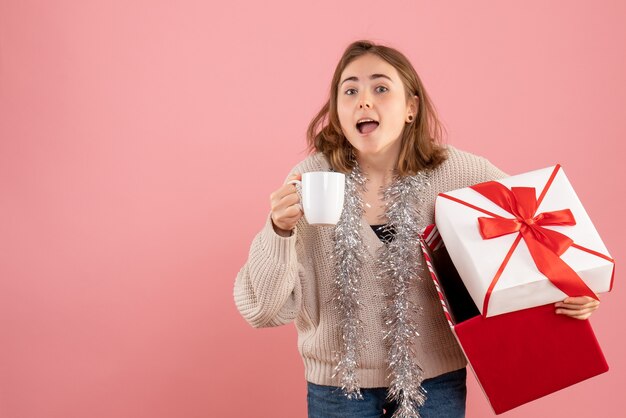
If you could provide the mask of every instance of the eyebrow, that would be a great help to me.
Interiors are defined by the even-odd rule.
[[[385,78],[389,80],[389,81],[393,83],[393,80],[388,76],[384,74],[373,74],[369,76],[370,80],[371,80],[379,78]],[[344,82],[349,81],[356,81],[360,80],[355,76],[351,76],[343,80],[340,84],[341,86]]]

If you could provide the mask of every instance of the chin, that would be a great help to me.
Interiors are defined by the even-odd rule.
[[[368,155],[377,153],[380,149],[374,144],[363,144],[363,140],[359,140],[355,141],[349,141],[357,153],[358,152],[359,154]]]
[[[357,148],[357,152],[362,155],[376,155],[381,153],[382,149],[377,147],[376,148],[372,147],[360,147],[362,148]]]
[[[392,144],[388,143],[384,143],[378,140],[372,141],[365,138],[360,138],[355,141],[349,141],[358,153],[365,155],[376,155],[382,153],[389,148]]]

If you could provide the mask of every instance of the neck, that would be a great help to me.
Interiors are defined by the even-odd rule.
[[[355,157],[362,171],[367,179],[376,183],[383,184],[387,184],[391,182],[396,168],[399,151],[384,152],[376,154],[362,154],[355,150]]]

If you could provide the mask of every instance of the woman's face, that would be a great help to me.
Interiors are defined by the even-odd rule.
[[[374,155],[389,151],[400,151],[400,137],[409,115],[415,116],[416,107],[414,102],[407,101],[404,86],[396,69],[390,64],[378,56],[371,54],[366,54],[351,62],[342,72],[339,83],[337,101],[337,111],[343,134],[351,144],[360,154]],[[371,120],[374,122],[360,122],[364,120]]]

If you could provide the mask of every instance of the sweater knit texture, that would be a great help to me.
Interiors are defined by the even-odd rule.
[[[237,275],[234,286],[234,300],[239,311],[248,323],[255,328],[279,326],[294,321],[298,334],[297,346],[304,363],[306,381],[321,385],[340,386],[339,376],[332,377],[336,365],[333,354],[341,349],[340,316],[334,305],[334,267],[332,259],[334,226],[309,226],[304,216],[299,220],[290,237],[283,237],[275,233],[269,213],[265,225],[252,241],[248,259]],[[383,339],[384,330],[383,313],[388,300],[383,294],[390,293],[390,284],[376,279],[375,264],[378,249],[385,245],[362,217],[360,233],[369,256],[364,262],[360,280],[359,315],[364,327],[364,336],[369,343],[358,355],[359,366],[357,373],[361,388],[389,387],[387,360],[388,347]],[[430,378],[465,367],[466,359],[446,321],[438,296],[427,269],[423,269],[423,276],[410,290],[410,297],[420,309],[417,319],[418,333],[413,346],[418,364],[424,371],[424,378]],[[429,184],[425,191],[423,213],[428,224],[434,223],[434,204],[436,196],[441,193],[508,176],[486,159],[447,145],[448,158],[431,172]],[[289,174],[330,170],[330,165],[323,153],[315,153],[296,165]],[[421,251],[417,242],[414,251]]]

